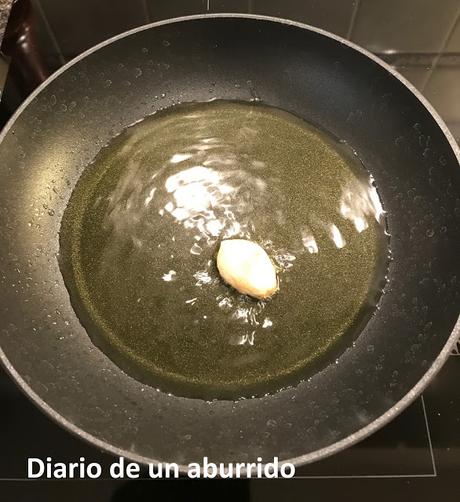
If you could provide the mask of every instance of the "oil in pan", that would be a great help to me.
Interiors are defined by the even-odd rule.
[[[356,337],[372,313],[381,292],[387,265],[388,245],[383,211],[372,178],[352,152],[326,133],[288,113],[259,103],[215,101],[180,105],[158,113],[126,129],[101,151],[79,180],[63,219],[61,231],[61,268],[76,311],[92,339],[126,372],[165,391],[189,397],[235,399],[274,391],[297,382],[332,361]],[[222,239],[244,238],[262,245],[277,268],[280,290],[272,299],[256,300],[237,292],[223,282],[215,266],[215,256]]]

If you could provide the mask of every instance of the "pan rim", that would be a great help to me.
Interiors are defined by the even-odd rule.
[[[427,110],[436,122],[449,143],[460,166],[460,148],[449,129],[432,105],[408,80],[381,59],[362,47],[344,38],[322,29],[304,23],[271,16],[236,13],[208,13],[173,18],[159,21],[137,27],[114,36],[88,49],[61,67],[34,90],[19,107],[8,121],[0,133],[0,145],[18,118],[31,102],[53,81],[76,63],[102,48],[131,35],[159,26],[189,21],[218,18],[260,20],[291,26],[314,32],[340,43],[362,54],[376,63],[407,88]],[[284,463],[288,462],[296,466],[308,464],[336,453],[360,441],[379,429],[400,413],[419,396],[447,360],[460,335],[460,314],[456,323],[443,348],[432,364],[411,390],[382,415],[352,434],[321,449],[292,458],[279,460]],[[157,464],[165,461],[142,456],[115,446],[88,433],[68,420],[45,402],[16,371],[0,346],[0,360],[17,385],[33,403],[54,421],[75,435],[89,443],[116,456],[121,456],[141,464]],[[179,464],[179,471],[184,474],[187,472],[188,466]]]

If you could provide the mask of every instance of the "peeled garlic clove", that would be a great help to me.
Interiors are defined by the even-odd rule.
[[[229,239],[221,242],[217,257],[217,267],[223,280],[241,293],[249,295],[258,299],[266,299],[275,293],[278,288],[278,283],[275,266],[263,248],[256,243],[248,240],[240,239]]]

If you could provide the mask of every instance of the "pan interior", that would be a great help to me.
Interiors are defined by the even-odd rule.
[[[332,361],[357,335],[372,314],[383,286],[388,252],[382,208],[372,179],[350,148],[323,131],[286,112],[260,104],[217,100],[212,102],[176,105],[134,124],[104,147],[77,183],[63,218],[61,229],[61,268],[75,309],[92,340],[125,371],[144,382],[179,395],[204,398],[237,398],[271,392],[298,381]],[[223,283],[215,268],[215,255],[222,238],[246,238],[262,244],[279,270],[280,292],[269,301],[256,301],[240,294]]]

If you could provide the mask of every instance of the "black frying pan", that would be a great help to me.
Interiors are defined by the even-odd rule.
[[[103,43],[62,68],[26,100],[1,134],[0,155],[1,183],[0,190],[1,358],[8,371],[30,398],[60,424],[98,446],[141,462],[174,461],[183,465],[207,455],[213,462],[246,461],[277,456],[298,464],[323,458],[367,436],[393,418],[421,392],[446,359],[459,334],[460,266],[460,175],[458,146],[434,110],[409,83],[372,55],[338,37],[297,23],[255,16],[226,15],[186,18],[144,26]],[[166,395],[127,376],[100,351],[94,347],[71,307],[58,263],[60,220],[73,188],[83,169],[106,143],[123,128],[162,107],[181,101],[207,101],[211,82],[217,98],[249,100],[254,87],[263,102],[290,111],[348,141],[375,178],[387,214],[392,254],[388,283],[378,311],[364,329],[353,348],[345,352],[337,362],[296,387],[269,396],[236,402],[224,401],[209,402]],[[142,70],[142,78],[132,78],[137,68]],[[165,93],[163,101],[153,98]]]

